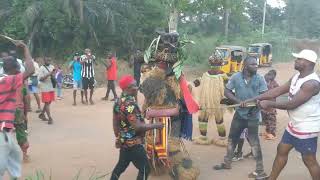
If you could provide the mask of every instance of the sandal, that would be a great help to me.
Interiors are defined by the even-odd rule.
[[[39,119],[41,119],[43,121],[48,121],[48,120],[45,116],[45,115],[41,113],[40,115],[39,113],[39,117],[38,115]]]
[[[219,164],[221,165],[215,165],[213,168],[213,169],[218,170],[222,170],[227,169],[225,170],[231,169],[231,165],[228,165],[224,163]]]
[[[93,105],[94,105],[94,104],[93,100],[90,100],[90,104]]]
[[[53,119],[51,118],[49,118],[48,123],[49,125],[53,124]]]
[[[268,178],[269,176],[264,172],[258,173],[255,171],[253,172],[251,172],[248,176],[248,178],[254,178],[256,180],[264,180]]]
[[[246,159],[252,157],[253,157],[253,155],[252,151],[250,152],[249,153],[244,155],[243,157]]]
[[[102,99],[101,97],[101,100],[106,101],[109,99],[107,97],[103,97]]]

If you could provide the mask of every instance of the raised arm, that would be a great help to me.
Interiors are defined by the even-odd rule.
[[[26,79],[30,76],[35,72],[34,64],[30,53],[29,49],[26,44],[25,45],[22,41],[18,41],[16,44],[16,46],[21,48],[23,49],[25,64],[25,72],[23,74],[23,78]]]

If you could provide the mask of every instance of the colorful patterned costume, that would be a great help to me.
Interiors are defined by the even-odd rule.
[[[151,67],[142,75],[143,79],[141,83],[141,91],[145,97],[145,102],[143,106],[143,111],[151,123],[160,121],[166,126],[161,130],[157,130],[149,131],[146,136],[146,144],[147,152],[155,173],[160,174],[164,171],[169,170],[171,176],[176,179],[191,180],[196,180],[200,172],[197,168],[192,167],[192,162],[188,154],[180,137],[181,126],[181,122],[178,116],[179,114],[178,101],[183,93],[184,99],[190,99],[190,92],[186,92],[187,86],[185,79],[181,73],[182,61],[179,59],[181,51],[181,41],[178,41],[179,35],[176,33],[163,33],[153,41],[145,54],[145,60]]]
[[[21,98],[22,99],[17,101],[21,101],[23,104],[22,106],[18,106],[15,113],[15,118],[14,123],[16,134],[17,141],[23,153],[23,158],[26,163],[29,159],[28,154],[27,156],[27,151],[29,147],[29,143],[27,137],[28,136],[27,129],[27,107],[26,105],[27,91],[26,87],[23,87],[20,93],[21,93],[21,96],[17,98]]]
[[[207,145],[213,143],[219,146],[226,146],[227,144],[226,132],[224,123],[223,119],[224,109],[220,108],[221,107],[220,103],[224,96],[224,83],[228,78],[228,76],[220,70],[221,65],[223,64],[223,60],[218,55],[214,55],[209,57],[209,64],[211,65],[211,69],[202,75],[201,79],[196,80],[195,86],[200,86],[199,99],[199,103],[202,109],[199,114],[198,120],[199,124],[199,128],[201,136],[195,139],[194,142],[197,144]],[[218,139],[214,139],[212,140],[208,139],[207,134],[207,128],[209,119],[215,120],[219,137]]]
[[[140,121],[144,124],[144,119],[142,116],[139,108],[134,97],[132,96],[127,95],[124,93],[122,93],[120,98],[116,99],[115,103],[113,108],[115,117],[120,123],[119,122],[120,129],[117,141],[118,142],[120,146],[129,147],[133,146],[137,144],[143,144],[144,142],[144,133],[142,134],[137,134],[135,130],[129,122],[130,121],[136,120]],[[135,116],[137,117],[132,117]]]

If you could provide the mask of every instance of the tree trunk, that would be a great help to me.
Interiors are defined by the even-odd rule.
[[[83,24],[84,22],[84,12],[83,14],[84,8],[84,4],[83,0],[79,0],[79,12],[80,24]]]
[[[229,17],[231,10],[232,9],[228,8],[226,10],[225,8],[224,15],[224,22],[225,20],[224,25],[224,34],[226,38],[228,38],[229,30]]]
[[[172,32],[177,32],[178,22],[179,15],[178,8],[177,10],[174,6],[170,12],[169,21],[169,30],[170,34]]]

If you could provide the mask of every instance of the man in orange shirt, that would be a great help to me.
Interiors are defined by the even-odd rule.
[[[102,98],[102,100],[108,100],[110,91],[111,90],[114,96],[114,98],[110,100],[113,101],[117,98],[117,94],[115,88],[115,82],[117,79],[117,64],[115,55],[111,53],[110,52],[107,56],[107,59],[105,64],[106,68],[106,78],[108,82],[107,87],[107,91],[105,97]]]

